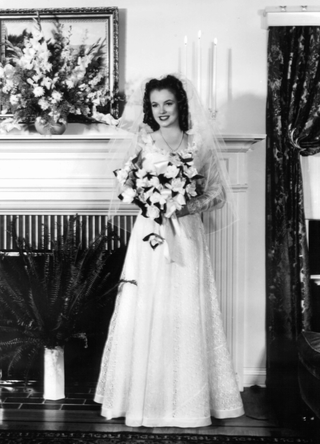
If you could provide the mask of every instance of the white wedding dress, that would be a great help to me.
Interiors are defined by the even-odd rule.
[[[211,425],[211,416],[222,419],[244,415],[243,407],[224,333],[213,274],[200,213],[178,218],[179,232],[175,230],[170,220],[163,227],[166,242],[154,249],[143,238],[153,232],[159,232],[159,225],[152,220],[139,215],[132,232],[122,273],[122,279],[136,281],[137,285],[126,283],[120,286],[101,365],[100,374],[94,400],[102,405],[101,413],[105,418],[125,417],[126,426],[137,426],[197,427]],[[157,148],[150,135],[143,148],[144,162],[157,162],[168,158],[169,154]]]

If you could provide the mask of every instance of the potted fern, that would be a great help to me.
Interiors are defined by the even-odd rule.
[[[117,270],[112,270],[112,261],[106,251],[106,245],[116,235],[109,230],[104,234],[100,234],[86,249],[82,249],[81,244],[75,241],[74,228],[77,218],[71,217],[66,234],[53,243],[51,251],[40,255],[32,249],[25,240],[18,237],[13,230],[12,234],[18,253],[17,257],[12,258],[5,253],[0,253],[0,331],[8,337],[0,340],[0,361],[9,361],[8,372],[20,362],[24,363],[26,381],[33,361],[40,352],[44,352],[44,399],[60,399],[64,397],[64,347],[71,338],[79,338],[87,340],[83,325],[79,320],[91,304],[102,305],[114,294],[119,282],[119,272],[122,264],[117,264]]]

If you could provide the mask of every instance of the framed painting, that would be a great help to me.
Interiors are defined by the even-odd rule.
[[[118,94],[119,70],[119,12],[117,7],[96,7],[94,8],[62,8],[32,9],[0,9],[0,61],[3,67],[10,57],[10,44],[22,48],[26,38],[32,38],[35,24],[35,18],[40,18],[42,31],[45,40],[49,42],[52,37],[54,28],[59,24],[69,41],[70,47],[75,52],[81,47],[89,48],[98,41],[102,49],[103,65],[103,81],[108,95],[114,97]],[[89,122],[83,114],[71,112],[68,116],[69,122]],[[2,107],[0,102],[0,119],[7,118],[11,111]],[[113,116],[117,119],[119,111],[116,100],[112,105]]]

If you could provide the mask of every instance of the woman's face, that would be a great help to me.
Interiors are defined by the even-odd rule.
[[[163,89],[159,90],[155,89],[156,90],[151,91],[150,96],[151,107],[154,119],[159,124],[160,128],[166,128],[174,126],[179,125],[179,117],[178,104],[174,93],[167,89]]]

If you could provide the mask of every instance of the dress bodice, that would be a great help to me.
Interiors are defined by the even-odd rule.
[[[226,195],[222,185],[218,170],[214,169],[215,164],[206,163],[200,164],[197,154],[201,147],[201,139],[200,135],[189,137],[187,146],[175,152],[169,152],[169,149],[165,149],[158,147],[151,135],[145,131],[141,131],[139,137],[138,146],[138,150],[141,154],[143,168],[152,172],[156,163],[170,160],[172,164],[179,161],[179,154],[184,155],[184,153],[192,153],[194,160],[194,165],[198,172],[203,177],[198,181],[198,189],[203,191],[199,195],[188,200],[187,204],[188,210],[190,214],[200,213],[206,211],[210,211],[215,208],[221,208],[224,204]]]
[[[172,151],[168,148],[163,148],[158,146],[156,142],[153,138],[151,134],[144,131],[140,133],[140,139],[138,145],[138,149],[141,153],[142,163],[143,168],[149,171],[154,169],[154,164],[165,161],[169,162],[172,164],[180,163],[180,159],[179,155],[184,155],[191,152],[194,158],[197,151],[196,145],[191,139],[188,134],[188,142],[186,146],[176,151]]]

